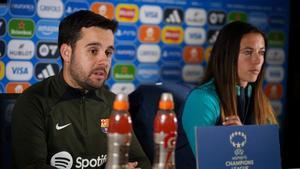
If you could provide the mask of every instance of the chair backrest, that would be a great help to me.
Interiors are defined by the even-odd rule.
[[[2,93],[1,95],[0,93],[0,136],[1,134],[0,147],[0,168],[3,169],[10,169],[12,160],[11,157],[12,156],[11,149],[11,117],[13,109],[14,106],[17,99],[17,97],[21,94],[6,94]]]
[[[157,110],[160,97],[163,92],[169,92],[173,94],[175,105],[175,111],[178,121],[178,133],[175,154],[176,168],[181,169],[196,169],[196,161],[189,144],[185,133],[183,129],[181,119],[182,115],[182,111],[184,104],[186,98],[189,93],[195,86],[190,84],[176,83],[164,83],[160,85],[141,85],[133,92],[129,95],[130,107],[130,111],[132,118],[134,131],[141,144],[142,147],[149,159],[153,162],[154,153],[153,130],[153,124],[154,120]]]

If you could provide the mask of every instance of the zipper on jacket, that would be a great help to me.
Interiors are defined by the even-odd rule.
[[[87,125],[87,119],[86,114],[87,116],[86,112],[87,114],[86,109],[86,95],[88,91],[89,90],[85,90],[82,94],[80,104],[81,102],[81,116],[82,128],[84,132],[84,133],[87,137],[88,134]]]

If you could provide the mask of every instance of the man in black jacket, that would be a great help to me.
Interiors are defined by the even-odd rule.
[[[44,169],[56,168],[65,169],[78,168],[82,169],[87,168],[104,168],[107,158],[107,138],[106,133],[108,125],[108,119],[112,110],[112,105],[115,95],[104,87],[104,83],[108,76],[111,65],[112,55],[114,51],[114,33],[117,26],[116,22],[103,17],[90,11],[80,11],[72,14],[63,19],[59,27],[59,33],[58,44],[63,63],[63,70],[57,75],[44,80],[30,87],[19,97],[14,109],[12,117],[12,136],[13,162],[14,168],[23,169],[31,168]],[[138,166],[144,169],[150,168],[150,163],[141,148],[134,134],[133,135],[129,156],[129,168],[134,168]]]

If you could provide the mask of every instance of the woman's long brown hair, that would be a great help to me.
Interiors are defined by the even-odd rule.
[[[214,45],[211,54],[206,72],[202,81],[201,82],[202,84],[214,79],[216,87],[216,91],[219,97],[221,105],[221,121],[223,121],[225,116],[233,115],[237,115],[237,106],[236,85],[238,85],[239,80],[238,76],[237,67],[241,38],[242,40],[243,36],[249,33],[257,33],[261,35],[264,39],[265,43],[265,47],[267,50],[267,39],[264,33],[257,28],[247,23],[239,21],[237,21],[228,24],[222,28]],[[255,83],[251,83],[252,89],[252,103],[250,109],[252,115],[253,115],[255,124],[278,124],[269,101],[263,91],[262,83],[263,81],[264,63],[261,70]],[[266,51],[265,53],[264,59],[266,56]]]

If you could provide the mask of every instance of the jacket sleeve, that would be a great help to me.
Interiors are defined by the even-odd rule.
[[[185,131],[190,145],[193,151],[194,155],[196,154],[195,139],[195,128],[197,127],[210,126],[214,126],[217,122],[219,118],[220,114],[220,108],[219,103],[216,97],[211,93],[205,90],[199,89],[194,89],[189,95],[186,100],[184,107],[182,118],[182,122],[184,130]]]
[[[45,122],[45,118],[43,112],[42,104],[35,98],[31,96],[25,94],[20,96],[17,101],[12,114],[12,152],[13,164],[14,168],[19,169],[31,169],[35,168],[44,169],[54,169],[56,168],[46,164],[47,160],[47,146],[46,139]]]
[[[132,134],[132,139],[130,147],[129,158],[129,162],[133,162],[137,161],[138,163],[138,167],[140,167],[142,169],[151,169],[151,164],[148,158],[142,149],[142,148],[137,138],[134,133],[133,131]]]

